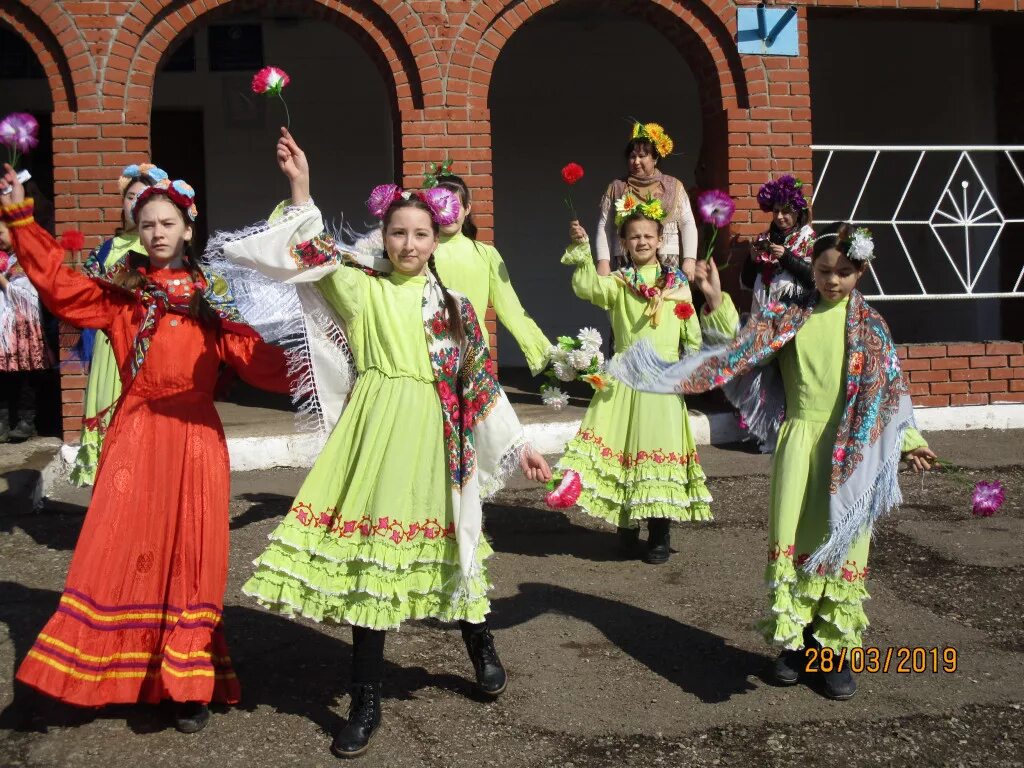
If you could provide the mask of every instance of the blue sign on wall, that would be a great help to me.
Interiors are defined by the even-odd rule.
[[[737,41],[738,49],[740,54],[798,56],[798,19],[796,7],[792,6],[784,9],[768,9],[762,4],[755,7],[737,9]]]

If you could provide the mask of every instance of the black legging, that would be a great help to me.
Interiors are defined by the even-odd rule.
[[[383,679],[383,664],[385,639],[387,634],[385,630],[374,630],[359,626],[352,626],[353,644],[352,677],[353,684],[376,683]],[[460,627],[464,637],[482,631],[487,628],[486,622],[476,624],[460,620]]]

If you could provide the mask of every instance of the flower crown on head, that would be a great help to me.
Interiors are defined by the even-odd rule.
[[[628,192],[614,202],[615,210],[615,225],[618,229],[629,217],[638,215],[656,222],[664,221],[666,214],[661,201],[650,196],[645,200],[630,192]]]
[[[635,121],[632,133],[632,139],[645,139],[651,142],[660,157],[668,157],[672,152],[674,144],[661,125],[656,123],[649,123],[643,124]]]
[[[432,219],[440,226],[447,226],[457,222],[461,209],[458,197],[454,192],[443,187],[435,187],[420,191],[408,191],[395,184],[383,184],[373,189],[367,202],[368,211],[377,218],[383,219],[391,205],[400,199],[409,199],[415,196],[425,203],[431,211]]]
[[[758,204],[763,212],[772,212],[776,206],[783,207],[789,207],[797,211],[808,209],[808,204],[802,192],[803,182],[788,173],[774,180],[770,180],[760,187],[757,196]]]
[[[151,185],[169,178],[167,172],[152,163],[130,164],[122,170],[118,180],[119,190],[122,196],[130,185],[138,181]]]
[[[431,163],[428,170],[424,175],[424,189],[431,189],[437,187],[440,183],[443,177],[456,175],[451,171],[453,161],[447,158],[440,163]]]
[[[195,191],[186,181],[179,179],[172,181],[165,177],[155,182],[152,186],[148,187],[140,193],[133,203],[131,211],[132,220],[137,223],[137,214],[146,200],[157,194],[166,195],[185,215],[188,220],[194,222],[198,216],[198,210],[195,204]]]
[[[845,247],[844,254],[849,260],[860,263],[867,263],[875,259],[873,237],[871,231],[863,226],[853,230],[849,237],[840,239],[837,232],[823,234],[814,239],[813,244],[830,239],[835,239],[837,246]]]

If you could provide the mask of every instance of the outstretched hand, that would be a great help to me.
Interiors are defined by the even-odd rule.
[[[693,282],[705,297],[707,307],[709,312],[716,310],[722,302],[722,291],[720,277],[717,266],[714,260],[701,259],[696,261]]]
[[[937,458],[936,454],[927,447],[921,447],[909,452],[904,455],[904,457],[910,467],[916,472],[928,471]]]
[[[544,457],[531,447],[528,447],[521,452],[520,461],[520,466],[525,477],[533,481],[541,483],[547,483],[551,478],[551,471],[549,466]]]
[[[297,204],[305,202],[310,198],[310,171],[307,158],[290,133],[287,128],[281,127],[281,137],[277,143],[276,152],[278,165],[282,172],[290,181],[292,192],[292,203]]]
[[[0,189],[4,189],[4,193],[0,195],[0,202],[4,205],[8,205],[21,202],[25,199],[25,191],[22,183],[18,178],[17,173],[9,163],[3,163],[3,174],[0,178]]]
[[[570,222],[570,239],[572,243],[576,244],[588,242],[588,235],[577,219]]]

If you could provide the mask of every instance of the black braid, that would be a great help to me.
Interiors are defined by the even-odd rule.
[[[466,340],[466,336],[461,317],[458,302],[447,289],[437,272],[434,255],[432,253],[428,260],[428,266],[434,278],[442,290],[444,299],[449,330],[458,346],[462,346]]]

